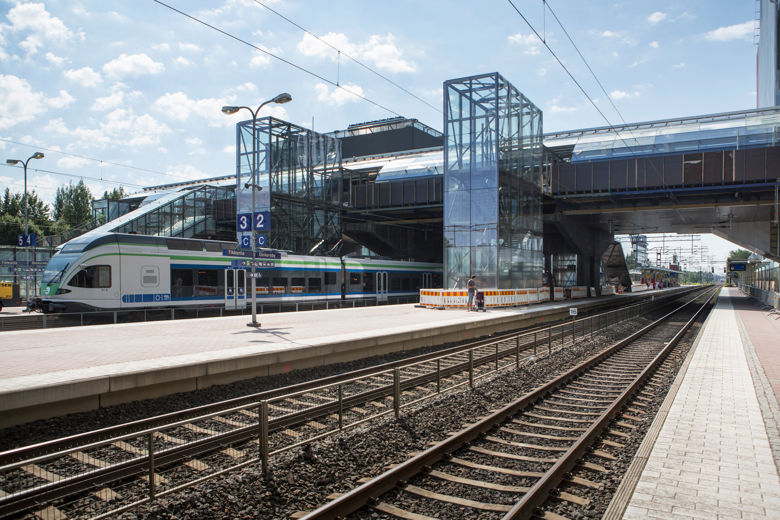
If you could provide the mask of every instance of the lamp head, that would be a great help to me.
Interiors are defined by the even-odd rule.
[[[240,110],[240,107],[234,106],[223,106],[221,110],[224,114],[230,115],[234,114]]]
[[[281,93],[272,99],[272,102],[280,104],[283,104],[291,101],[292,100],[292,96],[288,93]]]
[[[44,158],[44,154],[41,152],[36,152],[30,157],[33,159],[40,159]]]
[[[251,187],[257,190],[258,191],[262,191],[262,186],[259,186],[254,184],[250,182],[246,182],[244,186],[244,189],[248,189]]]
[[[6,163],[10,165],[15,165],[22,161],[14,159],[8,159],[7,158]]]

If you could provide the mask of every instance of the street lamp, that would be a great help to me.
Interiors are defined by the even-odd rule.
[[[257,152],[256,137],[256,125],[257,117],[261,109],[266,105],[270,103],[284,104],[292,100],[292,96],[288,93],[281,93],[273,98],[261,103],[255,111],[245,106],[223,106],[221,110],[225,114],[230,115],[234,114],[243,109],[248,110],[252,115],[252,141],[253,145],[251,166],[252,170],[251,181],[245,184],[245,189],[252,188],[252,221],[251,244],[252,256],[251,271],[252,315],[252,322],[246,325],[252,327],[260,327],[260,323],[256,320],[256,280],[255,276],[256,268],[255,264],[256,258],[256,250],[257,232],[255,224],[256,200],[256,192],[262,190],[257,181],[256,156]]]
[[[25,223],[25,244],[26,258],[27,262],[30,262],[28,239],[29,234],[27,188],[27,167],[30,160],[35,159],[40,159],[44,158],[44,154],[41,152],[36,152],[25,161],[14,159],[7,159],[6,163],[10,165],[16,165],[22,161],[24,172],[24,201]],[[29,301],[29,281],[30,271],[25,271],[25,298]]]

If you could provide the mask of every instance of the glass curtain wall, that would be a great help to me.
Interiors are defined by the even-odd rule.
[[[255,193],[255,212],[270,211],[270,229],[267,233],[267,247],[303,253],[324,254],[341,239],[340,217],[342,169],[341,165],[340,142],[336,139],[272,117],[265,117],[254,122],[254,134],[257,152],[254,158],[257,171],[258,185],[263,188]],[[237,192],[238,196],[238,212],[252,213],[251,186],[247,189],[247,183],[251,183],[253,121],[238,124]]]
[[[445,288],[464,288],[471,274],[477,275],[480,288],[519,288],[540,286],[543,265],[541,200],[542,178],[542,112],[498,73],[492,73],[444,82],[445,173],[444,184],[444,246]]]

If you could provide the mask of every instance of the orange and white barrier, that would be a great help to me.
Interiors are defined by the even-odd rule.
[[[263,295],[267,295],[269,292],[268,287],[264,286],[257,286],[256,289],[256,294]]]
[[[272,292],[272,294],[284,294],[285,292],[285,287],[283,286],[273,286],[271,290]]]
[[[420,305],[429,308],[439,308],[443,307],[442,300],[442,295],[443,289],[420,289]]]
[[[564,288],[560,287],[555,287],[553,297],[554,295],[554,301],[560,301],[565,299]]]
[[[538,301],[541,302],[546,302],[550,301],[550,288],[548,287],[542,287],[538,289]]]
[[[586,298],[587,296],[587,287],[581,286],[576,286],[571,288],[571,299],[575,299]]]
[[[467,304],[467,290],[442,290],[442,306],[446,307],[459,308],[466,308]]]
[[[291,286],[290,288],[290,292],[293,294],[302,294],[303,292],[304,287],[302,286]]]
[[[516,305],[526,305],[531,302],[530,293],[532,292],[536,292],[536,289],[518,289],[514,292],[516,292]]]
[[[616,294],[615,287],[612,285],[606,285],[601,288],[601,295],[604,296],[609,296],[614,295]]]

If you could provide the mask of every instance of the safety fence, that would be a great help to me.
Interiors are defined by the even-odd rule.
[[[776,310],[780,310],[780,293],[774,291],[766,290],[751,286],[743,285],[739,285],[739,289],[744,293],[764,304],[775,308]]]
[[[484,296],[484,308],[495,308],[510,307],[550,301],[551,297],[549,286],[539,288],[509,289],[486,289],[481,291]],[[420,289],[420,305],[424,307],[441,309],[450,308],[460,308],[465,309],[468,305],[468,291],[460,289]],[[558,287],[553,288],[553,295],[554,301],[560,301],[568,299],[588,298],[588,286],[566,288]]]

